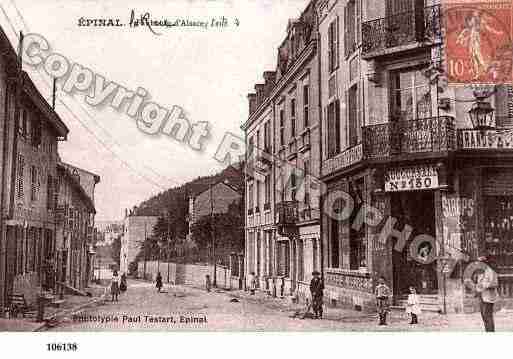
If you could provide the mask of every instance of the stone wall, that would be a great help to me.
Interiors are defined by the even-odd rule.
[[[168,283],[168,267],[169,269],[169,284],[186,285],[201,288],[205,287],[206,275],[210,275],[213,284],[213,266],[209,265],[189,264],[180,264],[172,263],[162,262],[151,261],[146,263],[146,279],[155,281],[158,272],[160,271],[164,283]],[[229,268],[222,266],[217,266],[217,287],[225,289],[239,289],[239,281],[238,277],[231,277]],[[138,277],[143,279],[145,273],[144,266],[144,262],[139,262],[138,267]]]

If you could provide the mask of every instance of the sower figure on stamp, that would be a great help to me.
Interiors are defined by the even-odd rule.
[[[310,283],[310,289],[312,300],[312,307],[314,314],[314,319],[322,318],[323,312],[323,307],[322,309],[323,301],[323,295],[324,285],[322,280],[318,271],[312,272],[313,277]]]
[[[375,289],[376,301],[377,306],[377,310],[379,317],[379,325],[386,325],[386,317],[389,310],[389,298],[391,294],[390,288],[385,284],[385,277],[379,277],[378,284]]]

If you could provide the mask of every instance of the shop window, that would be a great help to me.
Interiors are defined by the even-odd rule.
[[[366,267],[367,266],[366,259],[367,242],[366,239],[365,226],[361,226],[360,230],[355,230],[351,225],[349,230],[350,258],[350,269],[355,270]],[[362,204],[363,192],[363,185],[364,187],[363,179],[351,183],[349,194],[355,201],[355,205],[357,206]],[[359,209],[355,209],[352,213],[349,223],[354,223],[356,215],[361,211]]]
[[[261,233],[259,232],[257,232],[256,237],[257,237],[256,242],[257,242],[256,261],[256,274],[259,278],[261,274],[261,260],[262,250],[261,245],[262,247],[261,238]]]
[[[298,265],[298,269],[297,280],[300,281],[304,281],[304,241],[300,238],[297,242],[297,247]]]
[[[318,250],[317,239],[313,239],[312,242],[312,269],[314,270],[318,270]]]
[[[330,267],[335,268],[339,268],[341,264],[340,262],[339,243],[340,239],[339,226],[339,221],[335,219],[329,219],[330,223],[330,250],[331,254],[330,258],[331,260]]]
[[[288,277],[290,273],[290,245],[289,241],[282,241],[278,243],[278,275]]]
[[[496,266],[500,268],[513,268],[513,196],[485,196],[485,241],[486,251],[491,257]]]

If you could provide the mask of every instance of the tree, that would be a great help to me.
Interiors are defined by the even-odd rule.
[[[215,248],[215,261],[227,265],[229,262],[229,255],[233,252],[237,253],[243,251],[244,247],[244,227],[241,207],[242,201],[240,203],[232,204],[227,213],[214,214],[212,217],[208,216],[204,216],[198,219],[191,228],[192,238],[197,245],[200,253],[200,258],[205,261],[211,260],[212,242],[214,242]],[[212,233],[214,237],[214,241],[212,241]]]
[[[118,235],[113,241],[111,245],[111,256],[113,260],[117,263],[117,264],[119,268],[120,263],[121,245],[121,235]]]

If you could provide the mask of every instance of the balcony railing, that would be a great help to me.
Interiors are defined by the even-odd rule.
[[[364,55],[386,50],[390,48],[429,41],[429,43],[441,35],[441,14],[439,5],[435,5],[422,9],[424,10],[403,12],[386,17],[362,23],[362,46]]]
[[[302,152],[307,151],[310,147],[310,129],[308,128],[301,134],[300,138],[299,151]]]
[[[298,208],[299,206],[298,201],[285,201],[276,204],[276,208],[277,224],[280,226],[295,226],[298,221],[299,217],[298,212]]]
[[[370,159],[385,158],[391,156],[403,154],[410,154],[432,152],[442,152],[455,150],[456,146],[456,140],[454,118],[447,116],[441,116],[408,121],[394,121],[382,124],[367,126],[363,128],[364,152],[365,159]]]

